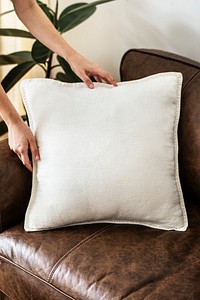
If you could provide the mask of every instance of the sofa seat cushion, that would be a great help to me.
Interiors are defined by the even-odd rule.
[[[137,300],[142,299],[157,300],[162,294],[162,299],[198,299],[200,292],[200,229],[199,206],[194,204],[187,207],[190,222],[188,231],[184,232],[165,231],[139,226],[104,224],[78,226],[43,232],[26,233],[23,229],[23,224],[14,227],[2,233],[0,241],[0,257],[1,261],[0,276],[0,284],[11,298],[23,300],[28,299],[47,300],[51,294],[51,299],[77,299],[92,300],[103,299],[107,300],[114,299],[133,299]],[[15,282],[16,290],[11,289],[10,278]],[[20,288],[20,299],[17,292]]]

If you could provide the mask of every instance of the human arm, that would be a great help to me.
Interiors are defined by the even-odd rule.
[[[33,135],[30,129],[24,122],[10,101],[4,90],[0,84],[0,114],[2,118],[5,122],[8,127],[9,146],[18,156],[21,160],[24,165],[32,172],[32,165],[30,159],[28,155],[28,150],[29,148],[34,159],[37,160],[39,159],[39,152]]]
[[[103,70],[95,64],[88,60],[73,49],[63,38],[46,16],[40,8],[35,0],[12,0],[14,5],[15,10],[19,18],[36,38],[46,46],[54,52],[63,57],[70,65],[73,70],[85,83],[88,87],[93,88],[94,86],[90,78],[92,75],[98,82],[103,80],[109,84],[116,85],[116,83],[110,74]]]
[[[116,85],[116,83],[111,76],[96,65],[85,58],[75,51],[62,37],[37,4],[35,0],[12,0],[17,14],[20,19],[27,27],[34,36],[54,52],[63,57],[70,65],[74,71],[85,83],[88,87],[93,88],[94,86],[90,78],[92,75],[98,82],[103,80],[111,84]],[[0,87],[0,114],[8,127],[9,146],[19,157],[27,168],[32,172],[32,166],[27,152],[30,150],[34,159],[39,159],[39,154],[35,139],[30,129],[23,121],[15,109],[1,86]]]

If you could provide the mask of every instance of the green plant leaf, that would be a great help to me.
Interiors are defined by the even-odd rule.
[[[0,36],[4,36],[17,37],[30,38],[34,39],[33,35],[29,32],[24,30],[9,28],[0,28]]]
[[[60,72],[59,71],[56,75],[55,79],[59,81],[66,82],[71,82],[67,80],[69,79],[68,78],[65,73]]]
[[[14,12],[14,9],[8,11],[6,11],[0,14],[0,18],[1,17],[7,14]]]
[[[28,61],[32,61],[32,56],[30,51],[20,51],[18,52],[13,53],[6,55],[0,55],[0,65],[2,65],[17,64]]]
[[[59,18],[58,23],[58,30],[62,33],[63,33],[75,27],[87,19],[95,12],[96,8],[96,6],[105,3],[113,1],[117,1],[115,0],[99,0],[89,4],[87,3],[77,3],[69,6],[65,9],[64,9]]]
[[[13,28],[4,28],[0,30],[0,36],[5,36],[25,38],[30,38],[35,39],[31,52],[22,51],[5,55],[0,55],[0,65],[9,64],[18,64],[5,77],[2,82],[5,90],[7,91],[15,85],[21,77],[27,73],[35,64],[41,66],[46,73],[46,77],[50,76],[49,74],[54,67],[52,67],[52,60],[53,52],[51,51],[41,43],[34,38],[30,32]],[[57,10],[58,6],[57,4],[55,10],[53,10],[41,1],[37,0],[37,2],[43,11],[44,11],[56,28],[58,28],[61,33],[63,33],[73,28],[81,23],[90,17],[95,11],[97,5],[117,0],[98,0],[88,4],[84,2],[71,5],[64,9],[57,21]],[[60,64],[65,73],[59,72],[57,75],[57,79],[64,81],[73,82],[81,81],[79,77],[72,71],[68,63],[64,59],[57,57]],[[58,5],[58,0],[55,1]],[[47,68],[43,65],[47,65]]]
[[[32,67],[36,65],[36,62],[32,61],[28,61],[30,62],[25,62],[18,65],[11,70],[4,78],[2,82],[1,82],[4,89],[7,92],[25,75]]]
[[[86,20],[87,19],[96,11],[96,7],[94,6],[87,7],[87,4],[85,3],[78,3],[76,4],[75,4],[66,8],[60,16],[58,22],[58,30],[62,33],[63,33],[70,30]],[[80,8],[80,7],[82,8],[77,10],[77,8]]]
[[[93,2],[89,4],[88,3],[88,8],[90,6],[94,6],[95,4],[95,6],[110,2],[117,1],[115,0],[98,0]]]
[[[71,5],[64,9],[59,18],[61,19],[67,15],[67,14],[76,12],[81,10],[87,7],[91,7],[95,6],[109,2],[115,1],[117,0],[98,0],[91,3],[87,3],[83,2],[82,3],[78,3]]]
[[[53,21],[54,17],[52,13],[52,10],[44,3],[40,1],[37,1],[38,4],[43,11],[50,20]]]
[[[82,8],[82,7],[87,5],[87,3],[83,2],[81,3],[79,3],[73,4],[65,8],[62,12],[59,17],[60,20],[64,17],[71,12],[73,12],[80,8]]]
[[[60,79],[59,80],[67,82],[81,82],[81,80],[73,71],[70,66],[67,62],[67,61],[62,58],[63,57],[57,56],[57,59],[58,61],[65,73],[62,73],[60,72],[56,74],[59,76],[55,78],[59,79],[57,78],[59,77]],[[64,76],[60,74],[64,74],[66,76]]]
[[[72,83],[77,82],[81,82],[81,81],[78,77],[78,80],[75,79],[75,81],[72,75],[72,78],[69,73],[58,72],[56,75],[55,79],[63,82],[67,82]]]
[[[25,121],[27,121],[28,118],[27,115],[22,115],[21,118]]]
[[[40,42],[37,39],[33,45],[32,50],[32,58],[38,63],[45,63],[49,56],[50,56],[51,52],[49,49]]]

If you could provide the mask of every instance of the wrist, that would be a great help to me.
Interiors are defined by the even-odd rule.
[[[3,118],[8,128],[13,127],[11,126],[16,126],[23,122],[22,118],[20,116],[17,112],[13,111],[11,111],[6,115],[7,116]]]
[[[62,56],[70,65],[73,60],[74,62],[74,58],[77,54],[77,53],[74,49],[70,48],[71,49],[67,49],[67,51],[65,51],[64,55]]]

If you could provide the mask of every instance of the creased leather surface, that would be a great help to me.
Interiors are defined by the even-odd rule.
[[[151,50],[139,49],[137,50],[130,50],[123,56],[121,67],[121,77],[123,81],[137,79],[160,72],[172,71],[181,72],[183,75],[182,98],[181,110],[179,126],[179,157],[180,175],[184,192],[189,195],[193,194],[196,199],[200,199],[200,116],[200,63],[191,60],[174,54],[156,50]]]
[[[187,197],[187,208],[189,223],[189,229],[185,232],[163,231],[140,226],[116,225],[99,225],[79,226],[43,232],[29,233],[24,232],[22,223],[0,233],[0,287],[12,300],[67,300],[72,299],[81,300],[200,300],[200,210],[199,201],[194,202],[193,194],[198,201],[200,192],[199,177],[199,121],[199,64],[176,56],[158,51],[153,54],[138,50],[132,51],[127,62],[123,61],[122,67],[124,80],[145,76],[150,72],[157,72],[167,68],[182,72],[184,76],[184,88],[183,93],[181,123],[179,128],[180,144],[180,170],[185,193]],[[1,207],[6,207],[7,202],[11,204],[5,224],[11,224],[13,215],[15,222],[24,204],[24,208],[30,188],[24,184],[25,191],[24,198],[19,201],[20,205],[16,209],[14,205],[20,194],[17,186],[22,185],[28,177],[16,156],[10,152],[6,145],[0,144],[0,186]],[[5,192],[11,182],[16,180],[19,184],[14,184],[10,198]],[[11,179],[9,185],[6,180],[6,176]]]
[[[21,162],[16,155],[9,149],[7,140],[0,141],[0,232],[16,224],[24,218],[25,211],[30,197],[31,183],[31,173],[23,166]]]
[[[72,300],[74,298],[68,297],[61,292],[50,286],[44,282],[38,279],[33,276],[28,274],[19,268],[6,262],[2,262],[1,265],[0,275],[3,272],[4,283],[1,283],[1,285],[6,292],[8,296],[2,299],[3,300],[52,300]]]
[[[0,300],[13,300],[10,298],[6,295],[0,292]]]
[[[169,232],[147,228],[140,226],[132,226],[108,225],[71,227],[66,229],[56,230],[50,232],[32,233],[26,234],[21,224],[1,234],[0,244],[1,254],[4,258],[1,263],[0,274],[0,284],[14,299],[48,299],[64,299],[63,294],[70,299],[92,300],[101,299],[109,300],[130,299],[140,300],[145,299],[153,300],[160,299],[174,299],[178,300],[186,299],[195,300],[200,298],[200,229],[199,206],[194,204],[187,208],[191,222],[188,230],[184,233],[176,232]],[[56,298],[58,293],[49,294],[52,289],[49,285],[53,285],[62,292],[60,298]],[[34,275],[49,283],[40,282],[41,288],[38,293],[36,288],[38,279]],[[9,278],[12,278],[15,292],[11,289]],[[19,265],[30,273],[27,274],[15,266]],[[21,298],[17,296],[16,291],[21,294]]]

